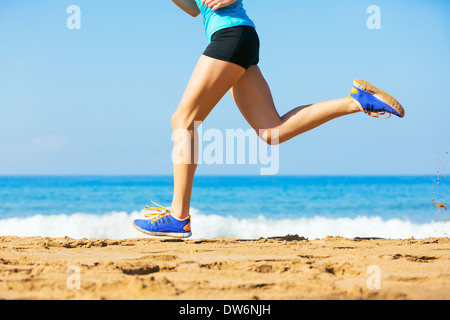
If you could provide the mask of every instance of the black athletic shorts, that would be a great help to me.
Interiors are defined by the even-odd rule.
[[[254,27],[250,26],[237,26],[219,30],[212,35],[211,42],[204,52],[203,54],[209,57],[234,63],[246,69],[246,70],[253,65],[257,65],[259,61],[259,52],[260,44],[258,35]]]

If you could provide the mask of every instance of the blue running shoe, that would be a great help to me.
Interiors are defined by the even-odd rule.
[[[401,104],[395,99],[392,96],[377,88],[371,84],[361,79],[358,79],[353,81],[353,88],[349,95],[349,96],[358,102],[362,111],[370,116],[380,118],[387,119],[393,114],[399,117],[404,118],[405,112]],[[388,112],[388,116],[382,118],[382,116]]]
[[[187,219],[180,220],[174,217],[170,212],[170,210],[163,207],[153,202],[151,202],[159,207],[152,207],[146,206],[144,210],[152,211],[156,211],[145,215],[146,219],[138,219],[134,220],[133,225],[137,230],[148,235],[157,236],[165,236],[177,238],[189,238],[192,234],[190,226],[190,215]]]

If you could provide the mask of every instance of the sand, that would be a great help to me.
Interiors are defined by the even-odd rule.
[[[384,240],[380,239],[349,239],[338,237],[308,240],[293,236],[277,238],[253,240],[232,239],[184,240],[147,238],[119,240],[28,237],[0,237],[0,299],[139,299],[240,300],[259,299],[263,300],[294,299],[450,299],[450,238]]]

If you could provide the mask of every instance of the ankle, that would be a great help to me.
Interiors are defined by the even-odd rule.
[[[354,98],[348,97],[347,96],[348,102],[348,107],[350,112],[352,113],[361,112],[363,111],[361,106],[358,101],[357,102]]]
[[[177,208],[173,206],[171,206],[169,210],[170,210],[171,215],[177,219],[183,220],[184,219],[190,217],[189,210],[184,210]]]

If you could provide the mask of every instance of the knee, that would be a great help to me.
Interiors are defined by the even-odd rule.
[[[172,114],[171,120],[171,124],[173,131],[181,129],[188,130],[192,128],[193,127],[193,123],[189,119],[189,117],[182,113],[178,111],[174,111],[176,112]]]
[[[259,137],[269,145],[274,146],[274,145],[278,145],[283,141],[280,141],[280,134],[279,129],[275,128],[268,128],[270,129],[265,129],[259,130]]]
[[[182,124],[181,118],[179,114],[176,112],[172,114],[171,119],[171,124],[172,128],[174,131],[181,128]]]

